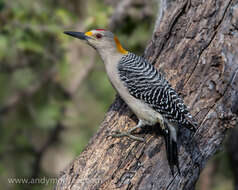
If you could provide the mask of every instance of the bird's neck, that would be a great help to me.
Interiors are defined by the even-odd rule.
[[[122,54],[126,54],[129,52],[125,50],[120,43],[117,37],[118,36],[114,36],[114,40],[116,45],[117,51]]]
[[[98,51],[105,65],[105,67],[107,67],[113,65],[117,65],[117,64],[120,60],[125,54],[123,54],[117,51],[117,50],[113,48],[109,50],[100,50]]]
[[[105,64],[105,66],[109,64],[113,64],[118,63],[121,58],[125,55],[129,53],[129,52],[124,49],[120,43],[117,37],[115,36],[114,35],[114,40],[106,47],[108,48],[97,48],[97,50],[99,53]]]

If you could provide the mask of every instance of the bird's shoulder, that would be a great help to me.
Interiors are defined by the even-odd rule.
[[[144,66],[149,65],[148,61],[141,56],[137,55],[133,53],[130,52],[121,57],[120,62],[119,60],[118,68],[121,69],[125,67],[127,68],[129,67],[133,67],[135,68]]]
[[[119,62],[118,67],[118,73],[120,78],[129,89],[129,91],[135,95],[133,90],[140,89],[141,89],[141,93],[143,93],[155,87],[162,88],[166,86],[170,87],[170,85],[167,81],[156,68],[145,59],[142,57],[132,53],[128,53],[128,54],[123,56]]]

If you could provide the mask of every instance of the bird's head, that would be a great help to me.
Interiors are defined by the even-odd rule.
[[[102,52],[110,52],[114,51],[123,54],[127,54],[128,52],[124,49],[122,47],[118,39],[112,32],[102,29],[95,29],[97,30],[92,30],[84,33],[82,32],[65,31],[64,33],[68,35],[70,35],[86,42],[91,46],[93,47],[101,53]]]

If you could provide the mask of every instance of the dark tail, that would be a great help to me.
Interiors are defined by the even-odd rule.
[[[172,138],[170,130],[167,128],[165,129],[165,133],[164,137],[165,135],[166,152],[168,161],[172,175],[174,176],[174,166],[176,166],[179,174],[180,175],[179,163],[178,159],[178,155],[177,142],[175,142]]]

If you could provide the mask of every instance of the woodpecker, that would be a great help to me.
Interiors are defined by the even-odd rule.
[[[106,72],[111,83],[114,88],[136,116],[138,119],[138,124],[127,132],[114,131],[114,133],[110,136],[117,137],[121,137],[126,136],[135,140],[143,141],[145,139],[132,135],[132,132],[139,128],[146,126],[153,126],[158,123],[159,123],[164,132],[167,156],[172,174],[174,174],[174,166],[176,166],[179,174],[180,173],[178,160],[177,139],[177,130],[179,126],[183,126],[195,132],[197,125],[196,121],[192,117],[183,101],[162,74],[151,64],[147,60],[124,49],[120,43],[116,35],[109,31],[102,29],[95,29],[97,30],[92,30],[85,33],[69,31],[63,32],[66,34],[81,39],[94,48],[100,55],[104,63]]]

